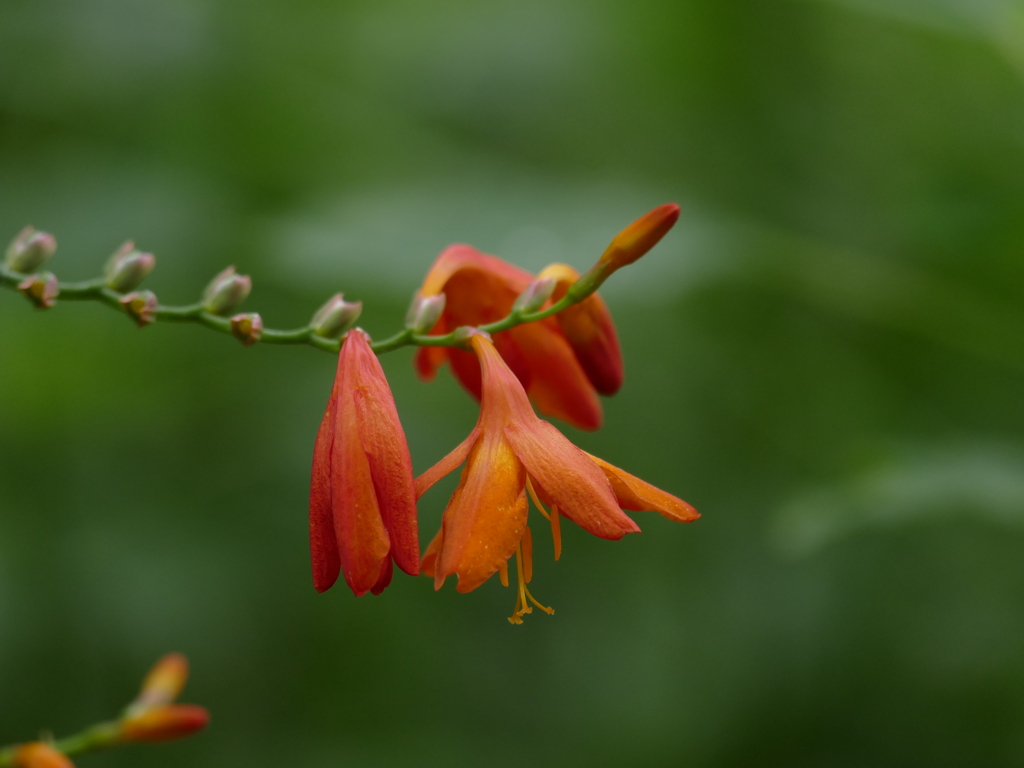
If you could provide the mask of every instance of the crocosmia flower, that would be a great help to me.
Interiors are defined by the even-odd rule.
[[[369,591],[377,595],[390,584],[395,562],[404,572],[417,576],[420,568],[414,482],[408,446],[385,375],[362,330],[349,331],[341,348],[335,382],[315,444],[310,499],[310,533],[314,586],[320,593],[333,586],[340,571],[357,597]]]
[[[561,551],[560,516],[564,516],[598,537],[615,540],[641,529],[622,510],[655,511],[676,522],[691,522],[700,516],[689,504],[579,449],[550,424],[536,416],[522,385],[486,334],[476,333],[469,340],[481,368],[481,413],[475,428],[461,445],[415,481],[418,497],[439,480],[464,463],[460,481],[444,512],[441,528],[424,555],[423,572],[433,576],[438,590],[448,576],[458,576],[458,592],[470,592],[498,571],[506,586],[509,557],[517,554],[518,598],[511,622],[520,624],[523,614],[532,612],[531,603],[548,612],[553,612],[535,600],[526,586],[532,579],[532,534],[527,526],[528,492],[538,509],[550,521],[557,559]]]
[[[575,348],[566,337],[557,319],[552,317],[495,334],[494,345],[518,378],[539,410],[582,429],[595,430],[602,424],[603,414],[598,392],[605,390],[591,379]],[[428,273],[420,291],[423,296],[446,295],[445,309],[431,332],[436,335],[445,334],[461,326],[478,326],[497,321],[508,315],[516,299],[533,282],[533,275],[496,257],[482,253],[467,245],[452,245],[442,252]],[[479,400],[481,395],[480,368],[473,354],[464,350],[442,347],[420,347],[416,357],[416,368],[422,379],[430,380],[446,360],[459,383]]]

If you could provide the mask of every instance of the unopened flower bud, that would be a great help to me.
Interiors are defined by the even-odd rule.
[[[157,298],[153,292],[146,290],[129,293],[120,298],[119,302],[128,314],[136,321],[137,325],[141,328],[155,320],[155,311],[158,306]]]
[[[251,346],[259,341],[261,337],[263,329],[263,322],[259,313],[244,313],[233,316],[230,321],[231,331],[234,336],[246,347]]]
[[[241,304],[250,293],[252,285],[250,277],[236,274],[235,266],[231,266],[220,273],[212,280],[204,291],[203,300],[203,309],[212,314],[225,316],[229,314]]]
[[[47,309],[53,307],[59,292],[59,286],[56,276],[49,272],[45,272],[31,275],[18,284],[18,290],[33,303],[37,309]]]
[[[187,681],[189,673],[189,666],[187,658],[183,654],[170,652],[157,661],[144,680],[140,692],[133,705],[140,707],[168,704],[174,701],[182,691]]]
[[[620,268],[636,261],[654,247],[667,232],[674,226],[680,215],[680,207],[676,204],[670,203],[661,205],[642,216],[616,235],[596,264],[569,289],[570,295],[579,300],[591,294],[614,272]]]
[[[55,238],[49,233],[37,231],[31,227],[26,227],[14,238],[7,248],[5,260],[5,265],[8,269],[21,273],[32,273],[39,269],[54,253],[57,246]]]
[[[407,313],[404,326],[415,333],[426,333],[432,329],[440,317],[445,307],[446,297],[444,293],[427,297],[423,296],[421,292],[417,290]]]
[[[107,287],[119,292],[131,291],[139,285],[154,269],[157,259],[151,254],[138,251],[132,241],[128,241],[117,251],[111,256],[106,265],[104,275],[104,283]]]
[[[349,327],[355,323],[362,311],[362,302],[345,302],[342,294],[338,293],[327,301],[315,314],[310,322],[310,326],[315,334],[324,338],[335,339],[340,337]]]
[[[549,277],[539,277],[533,281],[517,298],[513,306],[513,311],[530,314],[538,311],[553,293],[557,281]]]
[[[16,768],[74,768],[73,764],[67,756],[49,744],[42,742],[32,742],[21,745],[14,750],[12,765]]]
[[[192,735],[205,728],[209,722],[209,713],[204,707],[193,705],[159,705],[131,712],[120,723],[119,740],[131,742],[164,742],[186,737]]]

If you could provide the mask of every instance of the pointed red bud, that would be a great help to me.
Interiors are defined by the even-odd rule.
[[[37,309],[47,309],[53,307],[59,292],[59,286],[56,276],[49,272],[44,272],[30,276],[18,284],[18,290],[33,303]]]
[[[135,321],[140,328],[141,328],[155,321],[155,312],[158,306],[157,298],[153,292],[145,290],[143,291],[129,293],[120,298],[119,302],[125,310]]]
[[[405,327],[415,333],[422,334],[432,329],[444,310],[446,299],[446,295],[442,293],[431,296],[425,296],[417,289],[406,316]]]
[[[49,233],[37,231],[31,227],[25,227],[12,241],[7,248],[5,258],[5,266],[12,271],[25,274],[35,272],[53,255],[57,246],[55,238]]]
[[[203,306],[206,311],[212,314],[225,316],[229,314],[241,304],[250,293],[252,285],[250,276],[236,274],[235,266],[231,266],[220,273],[212,280],[204,291],[203,300]]]
[[[513,310],[525,314],[530,314],[538,311],[551,296],[557,283],[554,279],[547,277],[539,277],[533,280],[523,293],[519,295],[513,305]]]
[[[181,653],[169,653],[157,661],[144,680],[139,694],[132,707],[146,707],[171,703],[179,696],[187,681],[189,673],[189,666],[187,658]]]
[[[343,294],[339,293],[330,298],[316,313],[310,322],[310,326],[315,334],[324,338],[337,339],[356,322],[362,311],[362,302],[346,302],[343,298]]]
[[[263,329],[263,322],[259,313],[244,313],[233,316],[230,321],[231,331],[234,336],[246,347],[251,346],[259,341],[261,337]]]
[[[205,728],[209,722],[209,713],[205,708],[194,705],[159,705],[132,712],[120,722],[119,740],[133,742],[161,742],[174,740],[192,735]]]
[[[104,273],[104,283],[107,287],[119,292],[131,291],[139,285],[155,268],[156,260],[152,254],[139,251],[135,249],[133,241],[127,241],[111,256],[106,265]]]
[[[16,768],[74,768],[73,764],[67,756],[49,744],[42,742],[30,742],[16,748],[13,754],[12,765]]]

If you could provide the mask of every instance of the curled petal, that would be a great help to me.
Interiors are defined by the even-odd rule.
[[[534,423],[514,422],[508,424],[504,429],[510,443],[531,477],[540,485],[545,497],[558,507],[559,512],[591,533],[602,538],[616,540],[628,533],[639,532],[639,527],[620,510],[608,481],[598,466],[581,450],[575,446],[556,429],[546,422],[536,419]]]
[[[619,505],[625,509],[632,511],[654,511],[673,521],[680,522],[691,522],[699,518],[700,514],[688,503],[620,469],[597,457],[587,454],[602,470],[610,483]]]

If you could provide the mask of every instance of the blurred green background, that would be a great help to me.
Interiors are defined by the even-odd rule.
[[[558,259],[586,268],[616,231],[650,207],[674,199],[685,209],[679,225],[653,253],[605,285],[626,352],[627,381],[597,434],[565,431],[583,447],[691,501],[705,516],[689,527],[638,514],[643,533],[612,544],[566,525],[563,560],[552,564],[550,538],[539,534],[534,594],[558,610],[509,627],[514,595],[493,580],[469,596],[401,575],[382,597],[356,599],[342,586],[318,596],[310,585],[305,508],[313,440],[333,378],[333,358],[310,348],[252,347],[195,327],[153,326],[142,331],[104,306],[66,303],[39,314],[13,292],[0,293],[0,743],[33,738],[41,726],[62,735],[119,710],[153,660],[172,648],[189,654],[194,676],[184,698],[212,709],[212,729],[187,743],[80,757],[81,766],[903,766],[1022,766],[1024,756],[1024,9],[1014,0],[794,0],[538,1],[1,0],[0,5],[0,232],[6,240],[27,223],[56,233],[61,246],[52,266],[62,279],[87,278],[129,236],[160,259],[148,284],[166,303],[188,303],[228,263],[255,277],[248,307],[276,328],[299,325],[335,290],[366,302],[362,325],[379,337],[399,326],[408,296],[442,246],[461,240],[532,269]],[[384,358],[419,472],[460,441],[475,420],[475,407],[447,374],[421,385],[405,349]],[[422,543],[435,531],[450,482],[422,503]]]

